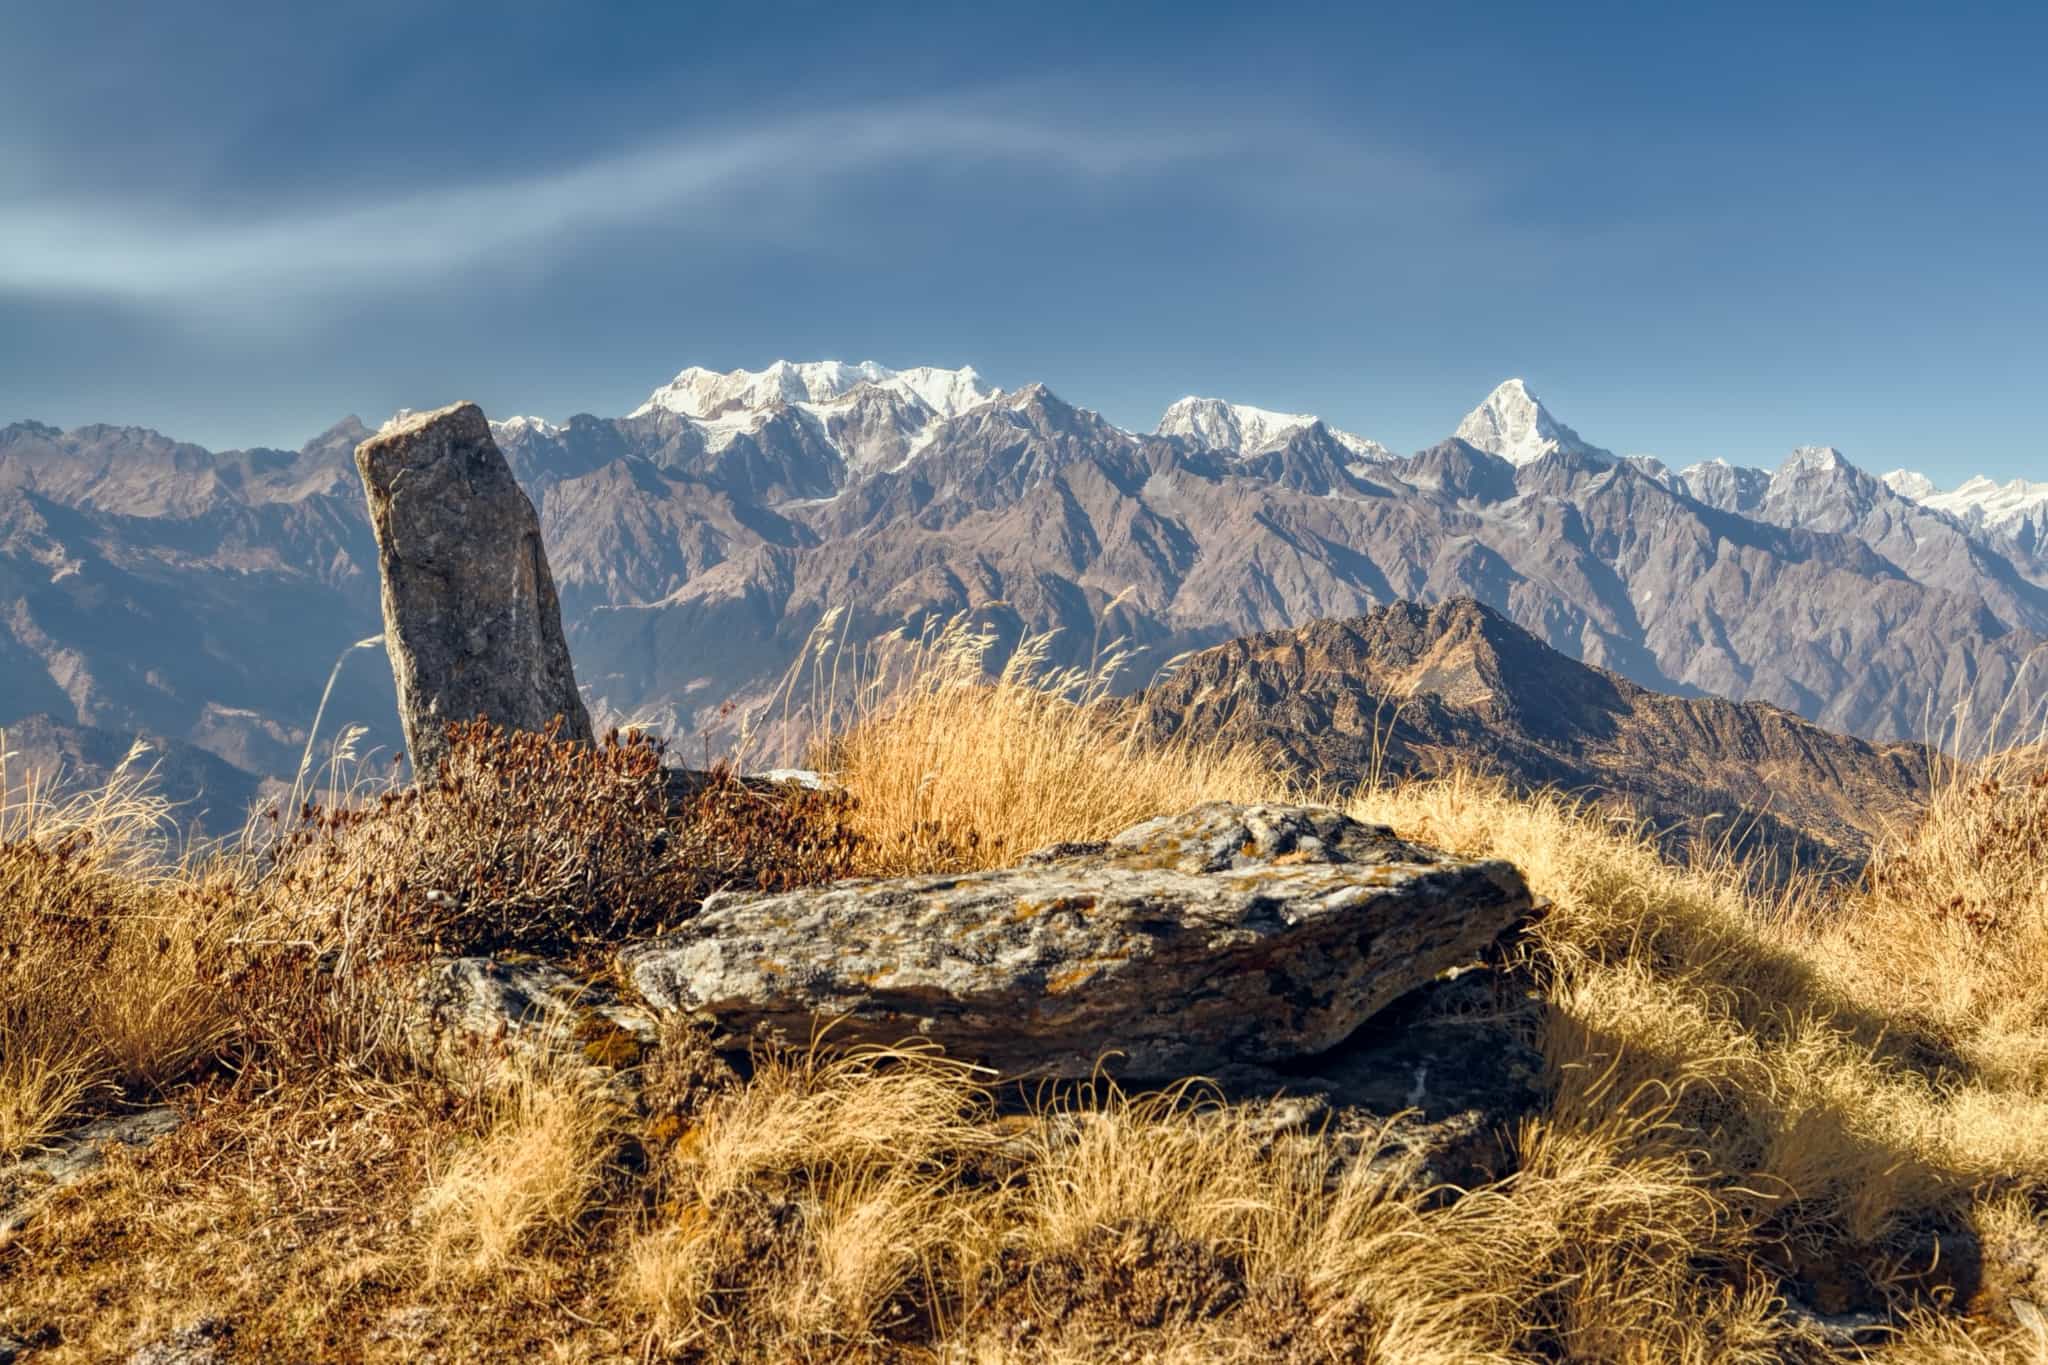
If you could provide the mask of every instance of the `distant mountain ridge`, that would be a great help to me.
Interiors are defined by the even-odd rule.
[[[1879,745],[1833,734],[1770,705],[1664,696],[1566,658],[1481,604],[1461,597],[1429,607],[1400,602],[1349,620],[1322,621],[1236,640],[1196,654],[1133,700],[1148,733],[1163,739],[1241,739],[1268,745],[1295,773],[1344,789],[1373,778],[1441,777],[1462,769],[1502,776],[1524,790],[1554,788],[1643,821],[1667,843],[1721,845],[1777,858],[1780,866],[1853,866],[1867,858],[1877,840],[1909,823],[1928,793],[1932,756],[1918,744]]]
[[[833,607],[848,640],[869,639],[966,612],[1005,640],[1057,629],[1061,662],[1084,662],[1107,640],[1130,644],[1134,688],[1179,653],[1318,619],[1359,617],[1394,602],[1475,598],[1553,649],[1662,693],[1766,701],[1832,729],[1881,740],[1925,737],[1957,702],[1982,719],[2011,695],[2017,715],[2042,697],[2036,652],[2048,638],[2048,562],[2019,540],[1906,497],[1825,447],[1801,449],[1775,474],[1613,456],[1558,420],[1521,380],[1499,386],[1442,442],[1406,457],[1314,418],[1215,399],[1182,399],[1149,435],[1126,430],[1036,384],[1001,390],[962,368],[814,362],[723,373],[687,368],[624,418],[508,416],[492,428],[540,514],[579,672],[597,715],[658,721],[715,748],[772,691]],[[369,429],[351,417],[297,451],[208,452],[137,428],[0,428],[0,723],[41,712],[58,723],[188,742],[263,777],[295,761],[330,668],[343,659],[328,724],[366,723],[365,745],[395,740],[388,669],[352,644],[378,630],[374,560],[350,452]]]

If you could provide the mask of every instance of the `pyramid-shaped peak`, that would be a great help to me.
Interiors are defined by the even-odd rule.
[[[1585,443],[1573,429],[1556,420],[1522,378],[1516,377],[1502,382],[1458,425],[1455,436],[1476,448],[1502,457],[1519,466],[1529,464],[1554,452],[1603,456],[1607,453]]]

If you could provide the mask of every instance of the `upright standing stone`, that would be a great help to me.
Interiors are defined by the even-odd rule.
[[[561,625],[559,605],[532,503],[517,484],[479,407],[467,402],[407,417],[356,447],[379,554],[385,641],[395,677],[405,738],[418,778],[433,775],[446,750],[446,724],[485,715],[498,724],[540,731],[560,715],[563,739],[591,740],[592,726],[576,685]]]

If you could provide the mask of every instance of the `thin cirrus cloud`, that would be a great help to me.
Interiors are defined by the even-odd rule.
[[[1305,134],[1241,121],[1136,125],[1123,120],[1077,123],[983,107],[926,105],[847,111],[684,135],[525,177],[430,188],[398,187],[386,194],[233,222],[190,204],[21,198],[0,223],[0,290],[232,311],[241,303],[274,303],[280,295],[330,294],[404,284],[518,256],[527,260],[611,228],[676,218],[714,235],[720,222],[752,221],[730,212],[735,197],[757,196],[792,208],[791,222],[856,178],[895,168],[973,172],[1027,169],[1089,187],[1119,186],[1167,172],[1209,172],[1216,194],[1250,201],[1272,193],[1279,178],[1304,194],[1351,196],[1363,185],[1456,197],[1456,182],[1423,167]]]

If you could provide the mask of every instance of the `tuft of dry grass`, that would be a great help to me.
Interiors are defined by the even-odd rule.
[[[912,641],[864,674],[858,660],[832,675],[860,681],[827,684],[810,713],[840,727],[813,742],[809,758],[857,798],[848,820],[868,844],[868,860],[886,873],[994,867],[1053,843],[1099,840],[1151,816],[1214,799],[1247,799],[1278,788],[1268,754],[1244,742],[1146,742],[1133,711],[1114,702],[1109,690],[1123,659],[1113,652],[1090,669],[1047,667],[1048,636],[1026,636],[992,675],[986,663],[996,638],[960,616]]]
[[[766,1057],[746,1086],[718,1097],[673,1142],[660,1160],[658,1213],[626,1251],[626,1288],[665,1351],[796,1358],[829,1348],[873,1347],[903,1333],[932,1331],[932,1286],[972,1278],[979,1239],[972,1228],[973,1201],[962,1197],[965,1172],[993,1145],[985,1126],[987,1099],[971,1068],[924,1051],[864,1049],[836,1057],[813,1051]]]
[[[1885,1001],[1889,1012],[1956,1041],[1962,1063],[1981,1075],[2036,1094],[2048,1093],[2048,1002],[2039,990],[2015,989],[2015,982],[2040,981],[2048,964],[2048,751],[2029,745],[1953,771],[1938,789],[1921,824],[1883,851],[1874,864],[1861,913],[1826,926],[1822,948],[1869,998]]]
[[[627,1113],[620,1100],[586,1067],[570,1068],[544,1060],[553,1054],[536,1051],[513,1066],[486,1094],[482,1130],[473,1142],[447,1155],[418,1204],[417,1215],[427,1230],[426,1265],[430,1276],[488,1282],[522,1259],[574,1253],[585,1246],[585,1223],[601,1200],[627,1137]]]
[[[221,1052],[233,1031],[233,1011],[222,990],[231,962],[223,887],[203,866],[171,858],[169,807],[152,790],[138,747],[98,791],[68,793],[37,779],[9,786],[0,736],[0,834],[0,1158],[10,1157],[47,1139],[67,1119],[122,1091],[158,1093]]]

